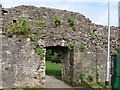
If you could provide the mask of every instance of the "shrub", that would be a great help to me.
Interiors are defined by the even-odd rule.
[[[17,27],[16,27],[15,23],[9,23],[8,25],[4,26],[3,30],[4,30],[6,36],[11,37],[14,33]]]
[[[36,31],[38,32],[34,32],[34,35],[28,35],[28,36],[32,41],[37,42],[38,41],[40,32]]]
[[[99,69],[100,68],[96,68],[96,79],[98,83],[99,77],[99,71],[98,73]]]
[[[30,25],[29,25],[27,20],[24,18],[22,17],[18,19],[16,23],[9,23],[8,25],[4,26],[5,35],[9,36],[9,37],[13,36],[13,34],[21,35],[25,35],[29,33],[28,32],[30,29]]]
[[[87,48],[85,46],[81,46],[80,49],[81,53],[82,52]]]
[[[119,55],[120,53],[120,48],[115,48],[115,52],[116,50]]]
[[[71,28],[75,31],[78,31],[79,28],[77,28],[79,27],[75,25]]]
[[[39,25],[40,29],[43,29],[46,25],[47,24],[43,21],[40,21]]]
[[[9,67],[5,67],[5,70],[9,70]]]
[[[79,77],[81,80],[82,83],[84,78],[85,78],[85,74],[80,74]]]
[[[35,42],[39,41],[38,40],[38,36],[37,35],[33,35],[35,36],[32,36],[31,40]]]
[[[42,59],[45,55],[43,49],[44,48],[38,47],[36,48],[35,49],[35,50],[38,54],[38,56],[39,54]]]
[[[89,75],[87,78],[88,83],[89,82],[93,82],[94,78],[92,75]]]
[[[28,35],[28,38],[32,38],[32,35]]]
[[[29,28],[30,30],[30,25],[29,25],[27,20],[24,18],[22,17],[18,19],[18,21],[17,28],[15,32],[19,34],[25,34],[23,35],[28,34]]]
[[[56,26],[60,26],[61,20],[61,18],[57,16],[56,16],[55,20],[55,24]]]
[[[73,50],[74,45],[75,44],[72,43],[68,44],[67,48],[68,46],[68,50],[71,50],[69,51]]]
[[[74,17],[73,19],[72,17],[68,19],[68,22],[72,27],[75,23]]]

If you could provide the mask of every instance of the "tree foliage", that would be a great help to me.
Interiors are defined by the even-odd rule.
[[[62,52],[55,51],[51,49],[49,49],[48,51],[47,49],[46,56],[46,60],[49,61],[50,61],[54,63],[54,62],[57,63],[61,63],[61,58]]]

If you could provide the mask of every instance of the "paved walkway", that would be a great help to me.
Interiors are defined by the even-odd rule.
[[[63,81],[57,79],[53,76],[50,76],[46,75],[46,80],[47,88],[73,88],[71,87],[63,82]]]

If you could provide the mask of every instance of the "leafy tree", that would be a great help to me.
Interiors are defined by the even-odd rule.
[[[49,49],[48,51],[47,49],[46,56],[46,60],[49,61],[53,62],[54,64],[54,62],[57,63],[61,63],[61,58],[62,52],[60,52]]]

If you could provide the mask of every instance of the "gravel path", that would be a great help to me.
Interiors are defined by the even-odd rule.
[[[50,76],[46,75],[46,80],[47,88],[72,88],[70,86],[66,84],[62,81],[57,79],[53,76]]]

